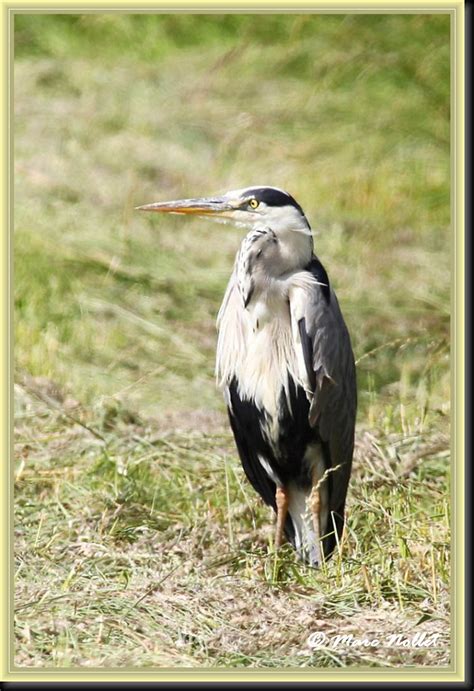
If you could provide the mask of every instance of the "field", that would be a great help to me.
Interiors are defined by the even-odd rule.
[[[14,129],[15,473],[15,664],[20,668],[300,668],[447,666],[450,662],[450,305],[451,297],[449,17],[441,15],[93,15],[17,15],[15,19]],[[272,548],[273,517],[244,479],[214,377],[215,318],[243,231],[198,220],[140,215],[133,207],[154,201],[208,194],[253,184],[274,185],[287,189],[301,203],[314,229],[316,252],[328,270],[351,332],[358,370],[359,407],[354,471],[349,494],[347,530],[338,554],[318,572],[302,565],[288,546],[276,557]],[[435,634],[429,646],[394,644],[391,633],[410,639],[418,633]],[[306,641],[313,631],[326,634],[326,645],[312,649]],[[371,647],[349,643],[363,638],[380,641]],[[354,636],[336,645],[333,635]]]

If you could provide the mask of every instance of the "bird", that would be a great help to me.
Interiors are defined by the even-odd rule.
[[[276,187],[255,185],[207,197],[158,202],[135,207],[141,211],[201,216],[245,228],[247,232],[240,245],[217,318],[216,378],[224,396],[231,428],[246,477],[263,500],[276,514],[274,549],[278,552],[286,537],[302,561],[312,567],[320,567],[341,543],[345,521],[345,506],[352,465],[357,404],[355,361],[349,333],[327,272],[314,250],[313,231],[302,208],[290,193]]]

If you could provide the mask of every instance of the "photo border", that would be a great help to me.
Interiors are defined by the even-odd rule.
[[[0,646],[0,680],[12,682],[133,682],[199,682],[210,683],[243,682],[292,683],[299,682],[332,682],[332,686],[347,688],[347,683],[395,683],[417,682],[422,687],[466,682],[466,598],[464,577],[466,568],[465,534],[465,347],[466,325],[465,299],[464,128],[465,83],[464,46],[465,11],[463,2],[435,2],[400,0],[391,2],[357,1],[313,2],[301,1],[296,4],[242,0],[236,3],[216,2],[143,2],[138,6],[106,0],[100,3],[87,0],[81,3],[55,2],[7,2],[2,1],[1,28],[4,48],[2,52],[2,143],[5,152],[1,186],[4,229],[1,242],[1,285],[0,318],[3,337],[0,377],[2,395],[0,401],[0,434],[5,468],[0,485],[2,528],[0,532],[0,552],[3,588],[0,603],[2,631],[8,632]],[[429,667],[392,669],[380,667],[335,669],[309,668],[260,669],[186,668],[46,668],[21,668],[13,666],[13,504],[12,500],[13,390],[12,370],[13,356],[13,341],[11,333],[12,286],[13,268],[12,262],[13,164],[12,152],[13,84],[13,21],[16,13],[88,13],[92,12],[147,13],[289,13],[351,14],[362,13],[448,13],[451,17],[451,202],[452,215],[451,336],[452,425],[451,429],[452,505],[456,510],[452,515],[452,665],[445,668]]]

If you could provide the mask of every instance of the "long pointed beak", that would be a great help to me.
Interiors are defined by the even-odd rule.
[[[136,210],[180,214],[213,215],[222,215],[230,211],[236,210],[225,197],[213,197],[211,198],[189,199],[154,203],[136,207]]]

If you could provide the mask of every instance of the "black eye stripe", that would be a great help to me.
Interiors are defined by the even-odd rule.
[[[269,206],[286,206],[291,205],[298,209],[301,214],[305,215],[301,207],[291,195],[278,189],[266,188],[258,188],[252,191],[253,197],[258,201],[263,202]]]

